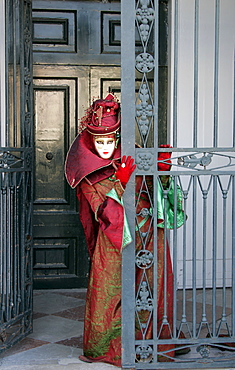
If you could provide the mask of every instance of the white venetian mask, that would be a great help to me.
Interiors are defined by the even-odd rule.
[[[97,135],[94,139],[94,143],[96,150],[100,157],[104,159],[108,159],[112,157],[115,147],[115,138],[113,137],[103,136],[97,137]]]

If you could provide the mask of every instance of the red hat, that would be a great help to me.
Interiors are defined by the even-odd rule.
[[[116,133],[120,127],[120,104],[115,98],[112,94],[108,94],[108,96],[104,99],[99,99],[94,102],[91,108],[91,119],[87,123],[86,127],[88,132],[93,135],[104,135],[112,133]]]
[[[90,183],[94,183],[113,174],[121,156],[121,150],[118,131],[120,127],[120,103],[117,102],[112,94],[109,94],[105,99],[101,99],[94,101],[93,105],[88,109],[85,116],[81,119],[80,124],[81,131],[72,144],[67,154],[65,166],[65,172],[68,182],[72,188],[75,188],[84,177],[88,179]],[[94,147],[93,135],[108,135],[112,133],[116,135],[116,148],[111,159],[104,159],[99,157]]]

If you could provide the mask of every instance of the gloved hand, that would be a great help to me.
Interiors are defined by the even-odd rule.
[[[165,162],[159,162],[158,165],[158,170],[161,171],[169,171],[171,167],[171,160],[170,160],[172,153],[170,152],[160,152],[158,155],[158,160],[161,160],[170,159]],[[168,143],[167,145],[160,145],[160,148],[171,148],[172,146],[171,147]]]
[[[123,187],[125,188],[130,178],[136,167],[136,166],[134,163],[134,159],[130,156],[129,155],[126,159],[126,156],[123,156],[121,162],[121,163],[116,172],[116,179],[119,179]]]

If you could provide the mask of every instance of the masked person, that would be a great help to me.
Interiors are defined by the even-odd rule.
[[[122,198],[126,186],[132,174],[136,167],[133,158],[124,156],[121,159],[120,139],[120,105],[111,93],[104,99],[99,99],[95,101],[81,120],[81,131],[72,144],[67,155],[65,170],[67,180],[72,188],[76,188],[76,192],[79,202],[80,219],[83,226],[91,262],[91,266],[88,285],[84,326],[84,355],[80,356],[81,360],[88,362],[106,362],[121,367],[121,279],[122,249],[132,241],[124,209]],[[136,189],[139,193],[144,191],[141,182],[142,176],[137,176]],[[149,227],[149,220],[139,225],[139,231]],[[141,201],[145,207],[149,207],[149,200],[143,196]],[[169,271],[172,277],[171,263],[168,251],[168,259]],[[137,251],[140,246],[139,236],[137,234]],[[153,248],[152,238],[150,238],[149,249]],[[141,332],[137,327],[137,339]],[[167,152],[167,158],[171,155]],[[150,330],[148,335],[152,335]]]

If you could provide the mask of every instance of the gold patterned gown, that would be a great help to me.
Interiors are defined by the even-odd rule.
[[[93,185],[89,185],[84,179],[79,186],[82,193],[88,201],[96,219],[100,221],[96,242],[93,254],[91,258],[91,267],[87,294],[86,307],[84,326],[84,355],[89,358],[98,361],[110,363],[121,367],[121,257],[121,250],[116,241],[112,242],[105,232],[105,223],[107,227],[112,223],[115,230],[115,222],[117,225],[117,233],[122,235],[123,227],[120,231],[120,220],[123,224],[123,214],[121,209],[112,198],[107,199],[106,194],[115,187],[116,192],[121,199],[123,193],[123,189],[119,181],[115,182],[105,179]],[[99,217],[97,213],[99,206],[106,208],[106,212],[103,212],[102,221]]]
[[[80,212],[83,216],[81,218],[87,238],[94,239],[95,243],[91,256],[91,267],[88,286],[84,327],[84,355],[89,359],[93,361],[106,362],[121,367],[121,269],[122,257],[121,252],[123,243],[124,227],[124,209],[121,203],[114,199],[112,195],[114,191],[120,201],[124,191],[119,181],[113,181],[107,178],[92,185],[88,183],[85,178],[78,186],[77,193],[80,204]],[[164,265],[164,230],[158,227],[158,330],[160,330],[163,315]],[[171,327],[172,324],[173,294],[173,278],[169,248],[167,244],[167,273],[168,277],[167,300],[168,301],[167,310],[168,320]],[[149,208],[151,204],[147,196],[139,197],[138,208]],[[153,252],[153,233],[150,227],[149,239],[147,247],[149,251]],[[96,230],[89,227],[90,220],[88,216],[93,213],[96,225]],[[137,251],[141,249],[141,240],[138,232],[136,232],[136,247]],[[160,338],[170,338],[169,329],[163,328]],[[167,356],[174,356],[174,348],[168,346],[162,347],[158,350],[167,350],[172,349]],[[141,177],[137,177],[136,186],[136,190],[137,198],[140,190]],[[136,332],[136,339],[141,339],[142,335],[140,329],[137,325]],[[146,338],[152,338],[152,325],[150,323]],[[153,282],[153,277],[150,271],[148,275],[151,289]],[[142,228],[141,231],[149,229],[149,219]],[[136,277],[137,287],[141,277],[137,270]],[[128,239],[124,242],[128,244]],[[167,357],[163,360],[167,361]]]

